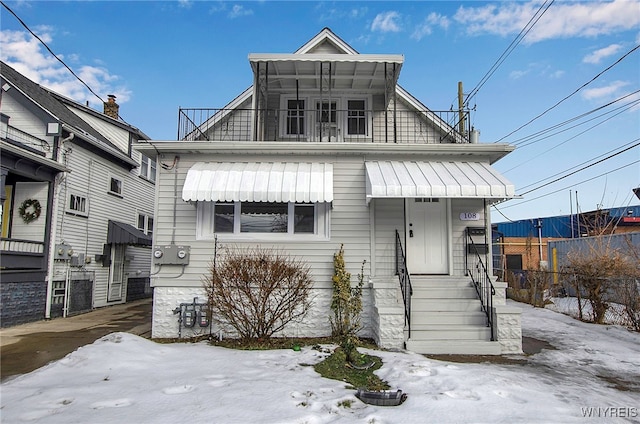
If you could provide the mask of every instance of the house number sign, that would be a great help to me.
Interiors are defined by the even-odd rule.
[[[480,214],[478,213],[465,212],[461,213],[460,214],[460,220],[465,221],[476,221],[480,220]]]

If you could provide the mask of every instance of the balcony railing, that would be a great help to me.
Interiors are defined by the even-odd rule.
[[[5,269],[40,269],[44,268],[45,259],[44,254],[45,248],[45,244],[41,242],[29,240],[6,238],[0,238],[0,268]]]
[[[51,146],[47,141],[43,140],[12,126],[11,126],[4,122],[0,122],[0,137],[10,141],[16,142],[44,156],[47,153],[51,151]]]
[[[414,144],[467,143],[471,132],[467,112],[464,113],[466,127],[461,135],[459,131],[459,113],[451,111],[357,110],[275,109],[195,109],[179,108],[178,140],[187,141],[277,141],[395,143]]]

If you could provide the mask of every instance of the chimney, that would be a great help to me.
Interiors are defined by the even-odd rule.
[[[104,114],[114,119],[118,120],[119,118],[119,106],[116,102],[116,96],[112,94],[108,94],[108,101],[104,103]]]

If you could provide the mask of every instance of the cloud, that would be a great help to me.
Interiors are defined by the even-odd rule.
[[[192,7],[193,3],[193,1],[189,0],[178,0],[179,7],[187,9],[189,9]]]
[[[445,16],[432,12],[426,17],[422,23],[415,28],[413,34],[412,32],[411,38],[418,40],[421,40],[424,36],[429,35],[433,32],[433,27],[438,27],[447,30],[450,24],[450,20]]]
[[[235,4],[232,8],[228,15],[228,17],[232,19],[245,16],[253,15],[254,11],[250,9],[246,9],[241,5]]]
[[[616,0],[609,2],[555,2],[540,19],[522,41],[530,44],[549,39],[577,37],[594,37],[637,28],[640,23],[640,0]],[[466,26],[468,34],[472,35],[489,34],[496,34],[504,36],[518,34],[527,24],[540,8],[541,4],[539,0],[535,0],[525,3],[513,2],[494,4],[478,7],[460,7],[454,16],[454,20]]]
[[[604,48],[599,49],[584,57],[583,60],[584,63],[597,64],[601,62],[601,60],[612,55],[616,54],[623,47],[618,44],[612,44]]]
[[[379,13],[374,19],[371,26],[371,31],[388,32],[400,32],[401,29],[397,21],[400,19],[400,14],[395,11],[388,11],[390,12]]]
[[[589,100],[597,99],[605,97],[609,97],[619,92],[620,89],[630,84],[624,81],[616,80],[605,86],[583,90],[581,95],[584,99]]]
[[[335,21],[341,21],[347,19],[353,20],[363,18],[368,12],[368,7],[355,7],[350,9],[336,8],[328,7],[326,3],[320,3],[315,8],[315,10],[318,14],[320,22]]]
[[[2,30],[0,34],[0,59],[29,79],[55,92],[81,103],[89,102],[98,103],[98,99],[56,59],[47,52],[41,44],[35,38],[25,31]],[[70,62],[79,62],[80,58],[72,53],[67,56],[58,53],[59,58],[65,61],[83,81],[105,100],[107,94],[115,94],[120,104],[125,103],[130,99],[132,94],[130,90],[118,83],[119,77],[110,73],[106,67],[100,66],[82,65],[74,66]],[[53,42],[53,29],[48,27],[40,27],[36,32],[43,41],[48,44]]]

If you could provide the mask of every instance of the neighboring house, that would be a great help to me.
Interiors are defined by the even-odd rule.
[[[551,242],[569,239],[576,239],[605,234],[619,234],[640,231],[640,206],[629,206],[598,210],[568,215],[529,219],[493,224],[494,260],[494,271],[499,275],[509,279],[509,274],[518,273],[524,270],[552,269],[552,257],[548,248]],[[575,243],[565,243],[561,245],[578,245]]]
[[[487,272],[477,272],[479,258],[487,265],[490,203],[514,196],[514,187],[490,166],[514,149],[506,144],[479,144],[468,122],[453,127],[460,117],[432,112],[397,84],[404,56],[388,54],[359,54],[327,28],[292,54],[249,54],[249,62],[254,74],[254,84],[221,110],[180,110],[179,141],[155,141],[135,147],[146,155],[160,155],[153,276],[154,298],[152,337],[186,337],[207,331],[229,337],[217,325],[187,328],[178,312],[194,313],[207,300],[201,282],[212,260],[216,246],[263,247],[281,249],[309,264],[314,278],[314,305],[304,321],[288,326],[281,334],[291,336],[328,336],[331,332],[329,320],[334,255],[343,244],[347,268],[355,276],[366,259],[362,335],[374,338],[380,346],[429,353],[480,353],[493,354],[521,352],[520,309],[504,306],[506,284],[494,282],[495,296],[491,296],[490,262]],[[479,300],[468,269],[478,283]]]
[[[1,280],[0,284],[2,304],[0,317],[3,327],[52,317],[63,316],[151,295],[149,284],[155,187],[155,161],[131,149],[132,143],[149,138],[139,130],[118,120],[118,106],[113,95],[104,106],[104,114],[55,93],[31,81],[6,64],[1,63],[0,100],[0,136],[2,175],[0,191],[2,198]]]

